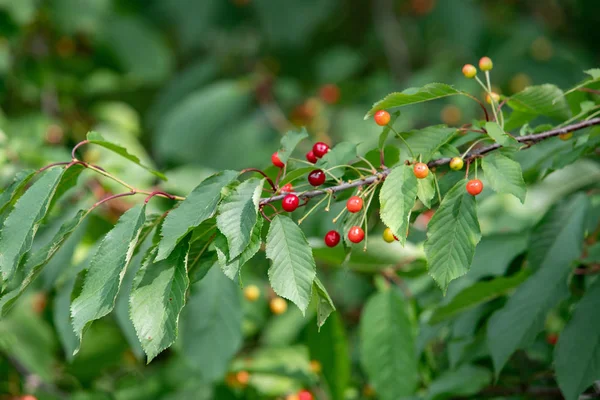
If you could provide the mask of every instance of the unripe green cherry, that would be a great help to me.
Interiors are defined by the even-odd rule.
[[[453,157],[455,158],[452,158],[449,164],[450,168],[453,170],[457,171],[462,169],[464,165],[464,162],[462,158],[458,157]]]

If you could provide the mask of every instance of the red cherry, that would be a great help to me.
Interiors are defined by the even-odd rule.
[[[413,170],[414,174],[418,179],[422,179],[426,178],[429,173],[429,169],[426,163],[419,162],[414,165]]]
[[[348,238],[351,242],[356,243],[360,243],[364,238],[365,234],[363,229],[358,226],[354,226],[352,227],[351,227],[348,233]]]
[[[271,159],[273,165],[280,168],[283,168],[285,165],[280,159],[277,152],[276,152],[272,154]]]
[[[319,94],[321,99],[325,102],[329,104],[333,104],[337,103],[340,97],[340,91],[337,85],[333,84],[326,84],[320,88]]]
[[[283,185],[280,190],[281,193],[289,193],[293,192],[293,187],[291,183],[286,183],[288,184]]]
[[[472,195],[475,196],[481,193],[483,189],[483,184],[480,180],[476,179],[474,179],[467,182],[466,187],[467,192]]]
[[[377,111],[374,115],[375,122],[380,126],[385,126],[389,123],[391,118],[390,114],[387,111],[383,110],[379,110],[381,111]]]
[[[288,194],[283,198],[282,203],[282,207],[285,211],[290,212],[294,212],[292,211],[296,210],[299,205],[299,197],[294,194]]]
[[[362,209],[363,205],[363,199],[357,196],[351,196],[347,201],[347,202],[346,206],[349,212],[354,213],[358,212]]]
[[[547,343],[554,346],[557,343],[558,339],[558,335],[555,333],[549,333],[546,337],[546,339]]]
[[[339,243],[340,239],[340,235],[337,231],[333,230],[331,230],[326,234],[324,238],[325,244],[329,247],[334,247]]]
[[[321,185],[325,182],[326,178],[325,174],[322,170],[318,169],[317,170],[313,170],[308,176],[308,180],[311,185],[316,187]]]
[[[320,142],[316,142],[318,143],[315,143],[312,150],[315,157],[320,158],[324,156],[330,149],[330,148],[326,143]]]
[[[313,400],[313,396],[309,391],[305,390],[300,390],[302,391],[298,392],[298,400]]]
[[[315,155],[313,151],[311,150],[306,154],[306,158],[309,162],[314,164],[315,163],[319,160],[318,159]]]

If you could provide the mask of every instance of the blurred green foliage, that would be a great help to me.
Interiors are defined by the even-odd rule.
[[[140,157],[142,163],[162,170],[169,179],[161,188],[185,196],[213,170],[267,166],[282,133],[293,125],[305,125],[313,141],[353,141],[362,153],[377,146],[380,129],[362,117],[372,104],[390,92],[440,81],[484,97],[479,86],[461,76],[460,67],[486,54],[494,60],[494,84],[498,92],[509,96],[530,85],[550,83],[567,89],[585,78],[581,71],[599,65],[598,0],[499,1],[379,0],[0,0],[0,182],[4,188],[19,170],[70,159],[70,148],[94,130]],[[81,351],[73,358],[72,351],[78,344],[70,326],[69,303],[82,284],[77,274],[89,263],[89,253],[130,203],[112,203],[78,228],[15,307],[0,322],[0,396],[2,400],[33,392],[41,399],[274,399],[311,386],[319,399],[376,399],[366,375],[378,366],[360,364],[360,353],[378,346],[373,343],[359,345],[360,332],[369,329],[360,318],[364,306],[408,307],[410,318],[400,335],[415,335],[419,371],[397,369],[381,387],[392,385],[397,380],[414,387],[420,374],[420,398],[441,399],[475,396],[492,382],[489,353],[485,345],[482,317],[503,305],[510,286],[497,288],[498,295],[461,313],[449,322],[441,311],[465,288],[481,293],[481,280],[511,274],[525,253],[530,230],[557,200],[600,181],[599,165],[585,160],[552,174],[545,182],[535,181],[558,167],[549,155],[567,151],[569,144],[548,142],[517,156],[530,187],[525,205],[508,196],[483,192],[478,212],[483,235],[469,274],[451,284],[444,299],[424,270],[422,245],[426,221],[418,218],[405,246],[384,244],[378,226],[369,238],[369,250],[349,256],[322,248],[322,233],[333,227],[330,218],[311,218],[303,226],[338,310],[318,333],[311,309],[304,318],[295,307],[277,317],[268,312],[267,262],[262,251],[244,275],[244,284],[256,284],[263,290],[257,303],[244,302],[235,286],[214,267],[202,281],[193,284],[176,345],[147,366],[128,315],[127,295],[118,297],[115,312],[87,329]],[[477,105],[460,96],[404,109],[396,127],[405,130],[443,123],[456,127],[480,117]],[[148,171],[102,148],[84,147],[83,160],[96,163],[135,186],[149,188],[159,183]],[[539,336],[533,346],[508,366],[509,380],[534,370],[542,377],[527,376],[532,382],[557,387],[553,378],[543,375],[550,366],[552,348]],[[114,182],[90,179],[61,210],[74,210],[118,189]],[[379,273],[394,265],[406,265],[397,272],[408,301],[395,292],[370,296],[383,284]],[[562,303],[545,322],[545,330],[558,333],[568,318],[569,304]],[[34,247],[52,237],[66,218],[57,212],[47,218]],[[129,290],[142,257],[140,250],[124,277],[123,287]],[[217,311],[203,307],[213,301],[229,308],[228,318],[220,318]],[[199,276],[216,260],[207,257],[198,261]],[[600,206],[597,195],[591,201],[595,216],[589,220],[598,222]],[[169,202],[149,203],[150,211],[163,212]],[[433,312],[443,323],[431,325],[423,321]],[[249,385],[242,384],[239,371],[250,371]],[[395,338],[382,338],[383,343],[393,351]],[[443,191],[456,183],[440,181]],[[338,95],[324,88],[334,83]],[[584,285],[575,278],[571,286]]]

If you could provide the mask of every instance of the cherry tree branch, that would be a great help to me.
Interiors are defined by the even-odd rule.
[[[304,199],[308,199],[333,192],[334,193],[357,187],[369,185],[373,183],[382,181],[392,171],[388,168],[384,168],[376,174],[361,179],[345,182],[338,185],[306,192],[297,195]],[[588,120],[559,128],[552,129],[541,133],[517,137],[514,137],[518,143],[534,144],[549,138],[587,128],[591,126],[600,125],[600,118],[594,118]],[[467,162],[477,157],[498,149],[503,146],[496,143],[489,146],[479,148],[468,153],[464,158]],[[273,202],[282,200],[286,194],[279,195],[261,199],[260,207]],[[451,159],[446,157],[431,161],[427,164],[430,168],[443,165],[449,163]]]

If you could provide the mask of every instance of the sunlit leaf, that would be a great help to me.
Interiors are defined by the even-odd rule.
[[[304,314],[310,301],[312,288],[316,273],[316,267],[311,248],[306,239],[303,232],[297,224],[288,217],[283,215],[277,215],[271,222],[266,242],[266,255],[272,262],[268,272],[270,282],[273,289],[278,295],[292,301]]]

